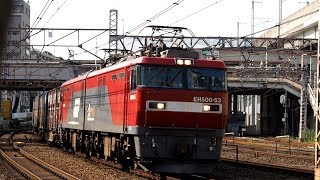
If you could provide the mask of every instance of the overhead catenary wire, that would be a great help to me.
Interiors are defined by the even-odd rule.
[[[279,26],[284,25],[291,22],[302,18],[318,12],[318,10],[315,10],[315,11],[305,14],[290,20],[282,22],[282,23],[269,27],[253,33],[240,37],[242,38],[246,37],[250,37],[252,35],[266,31]],[[202,11],[203,10],[207,9],[207,8],[220,2],[224,0],[220,0],[201,9],[185,17],[178,20],[173,23],[169,24],[171,25],[178,22],[190,17]],[[84,51],[76,54],[74,55],[79,55],[87,52]],[[101,47],[107,44],[108,43],[104,43],[100,45],[97,47]],[[224,43],[225,42],[220,42],[215,45],[220,45]],[[88,51],[94,50],[96,48],[93,48]],[[235,41],[238,39],[235,39],[231,41]]]
[[[166,8],[156,14],[142,23],[141,23],[125,33],[125,35],[131,34],[133,32],[144,26],[149,23],[161,16],[173,8],[177,6],[185,0],[179,0],[175,2]]]
[[[124,35],[128,35],[142,27],[151,22],[157,18],[161,16],[176,6],[182,3],[185,0],[179,0],[175,2],[170,5],[166,8],[162,10],[150,18],[136,26],[125,33]],[[90,51],[95,50],[93,49],[104,47],[102,46],[109,44],[107,43],[102,43],[104,44],[100,44],[100,45],[89,50]],[[76,54],[73,55],[78,55],[86,53],[89,53],[85,51],[81,51],[83,52],[80,52]]]
[[[169,25],[172,25],[183,20],[192,16],[201,12],[202,11],[203,11],[211,7],[212,6],[217,4],[225,0],[220,0],[218,1],[217,1],[213,3],[209,4],[209,5],[194,12],[174,22]],[[131,31],[134,31],[140,28],[150,22],[152,22],[148,20],[146,21],[143,23],[142,23],[126,33],[125,35],[127,35],[131,33]],[[169,10],[172,8],[173,8],[172,6]],[[164,12],[164,13],[168,11],[168,10]],[[180,3],[183,1],[178,2]],[[170,7],[169,5],[168,9]],[[156,16],[155,14],[154,18]],[[161,11],[162,12],[165,10]],[[159,17],[158,15],[157,17]],[[153,18],[152,20],[154,20]]]
[[[247,35],[240,37],[241,38],[249,37],[256,34],[269,30],[273,28],[277,28],[276,27],[284,25],[297,20],[313,14],[318,12],[318,10],[313,11],[311,12],[297,17],[283,22],[279,24],[275,25],[272,26],[258,31],[253,33],[251,33]],[[223,44],[225,42],[220,42],[216,44],[216,46],[219,45]],[[239,39],[233,39],[235,40],[231,40],[231,42],[238,40]]]
[[[314,11],[309,13],[308,13],[292,19],[287,21],[282,22],[282,23],[269,27],[253,33],[244,36],[241,38],[245,37],[247,37],[263,32],[279,26],[284,25],[286,24],[302,18],[308,16],[317,12],[319,11],[317,10]],[[179,22],[192,16],[199,13],[204,10],[208,9],[210,7],[219,3],[223,1],[224,0],[220,0],[215,2],[211,4],[194,12],[182,18],[171,23],[170,25],[172,25]],[[216,45],[218,45],[223,43],[225,42],[221,42]],[[234,39],[233,41],[235,41]]]
[[[60,7],[59,4],[57,9],[53,14],[43,26],[43,29],[50,21],[57,13],[61,8],[68,0],[65,0]],[[41,50],[39,54],[41,55],[44,49],[45,45],[43,45]],[[52,2],[54,0],[50,1]]]
[[[32,25],[31,28],[35,28],[34,27],[38,20],[40,21],[41,19],[41,15],[46,8],[48,4],[50,1],[51,0],[47,0],[46,4],[45,5],[42,9],[41,11]]]
[[[190,17],[203,11],[211,7],[212,6],[217,4],[225,0],[220,0],[218,1],[217,1],[209,5],[194,12],[176,21],[170,24],[171,25],[172,25],[181,21]]]
[[[20,45],[27,39],[31,37],[32,29],[36,27],[40,22],[43,18],[52,4],[54,0],[48,0],[44,6],[41,11],[32,25],[30,29],[23,38],[19,41],[19,45]],[[58,9],[50,18],[43,27],[49,22],[61,7],[65,4],[67,0],[65,0],[63,3]],[[7,54],[15,52],[18,48],[18,44],[13,50]],[[18,53],[20,54],[28,47],[26,46]],[[40,53],[41,54],[44,48],[44,45]],[[40,31],[35,34],[37,34],[42,31]],[[33,46],[32,48],[34,49]],[[11,62],[13,61],[12,59]],[[20,69],[19,67],[18,69]]]
[[[53,14],[43,26],[44,28],[50,21],[57,13],[64,5],[68,0],[65,0],[60,6],[59,5],[57,9]]]
[[[25,36],[19,41],[15,48],[8,53],[9,54],[13,53],[14,52],[18,49],[19,45],[23,44],[21,43],[23,42],[29,37],[32,32],[32,28],[35,28],[39,23],[42,19],[43,17],[46,13],[53,2],[55,0],[48,0],[45,5],[42,9],[41,11],[32,25],[30,29],[31,29],[31,30],[27,32]],[[21,51],[19,54],[20,54],[23,52]]]
[[[246,37],[257,34],[258,33],[260,33],[271,29],[276,27],[284,25],[297,20],[313,14],[318,12],[318,10],[314,10],[316,11],[313,11],[309,13],[299,16],[295,18],[291,19],[287,21],[285,21],[279,24],[269,27],[253,33],[243,36]]]
[[[181,20],[186,19],[187,18],[200,12],[202,11],[200,10],[204,10],[213,5],[222,1],[224,0],[219,0],[221,1],[216,1],[215,3],[211,4],[210,5],[203,8],[187,16],[182,19]],[[282,25],[288,23],[295,20],[306,16],[314,13],[318,11],[313,11],[315,12],[312,12],[308,14],[301,16],[289,21],[284,22],[279,25]],[[278,26],[278,25],[274,26],[273,26],[269,28],[264,29],[260,31],[254,33],[257,33],[268,30],[269,29],[271,29]],[[93,48],[88,51],[90,51],[96,49],[96,47]],[[76,55],[81,54],[86,52],[81,52],[77,54],[74,55]],[[178,21],[174,21],[176,22],[181,21],[179,20],[176,20]],[[250,36],[251,34],[247,35],[245,36]],[[106,43],[105,43],[101,45],[106,45]],[[100,45],[97,47],[101,47]]]
[[[48,0],[46,4],[38,16],[36,20],[31,27],[33,28],[37,26],[47,12],[49,8],[53,2],[55,0],[49,0]],[[50,1],[49,5],[48,3],[49,1]],[[48,4],[48,6],[46,5]]]
[[[53,2],[55,0],[48,0],[44,7],[43,7],[41,11],[36,19],[36,20],[33,24],[31,29],[33,28],[34,28],[39,24],[40,20],[42,20],[44,16]],[[64,5],[68,0],[65,0],[59,7],[59,4],[57,9],[53,14],[42,27],[43,29],[50,21]],[[30,35],[32,31],[33,30],[30,30],[28,34],[27,32],[25,39],[24,37],[25,40],[28,36],[31,37]],[[44,48],[44,46],[43,46],[41,51],[40,54],[41,54]],[[23,48],[25,49],[28,47],[26,46]],[[30,42],[32,41],[31,39]],[[21,54],[22,50],[20,53]]]

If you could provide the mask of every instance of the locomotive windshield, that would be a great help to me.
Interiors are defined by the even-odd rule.
[[[137,75],[141,77],[138,84],[141,87],[171,88],[192,89],[200,89],[211,90],[215,91],[226,90],[226,71],[219,69],[202,68],[188,67],[170,67],[148,66],[139,66]]]
[[[183,69],[179,68],[174,68],[162,67],[160,68],[155,66],[151,67],[141,67],[142,82],[141,84],[146,87],[155,87],[174,88],[182,88],[182,86],[183,78],[182,80]]]
[[[220,90],[224,90],[225,88],[225,72],[220,70],[212,69],[197,68],[193,68],[188,70],[188,88],[197,89],[201,89]]]

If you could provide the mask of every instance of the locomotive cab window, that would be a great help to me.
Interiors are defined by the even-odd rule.
[[[116,80],[117,79],[117,75],[115,74],[113,75],[112,76],[112,80]]]
[[[141,85],[141,66],[135,66],[134,68],[133,66],[131,71],[130,78],[130,83],[131,91],[135,91],[137,88],[137,87]]]
[[[225,71],[213,69],[201,68],[192,68],[194,69],[190,69],[188,77],[188,87],[192,89],[200,89],[219,90],[225,90],[226,88],[226,75]]]
[[[142,81],[141,85],[144,87],[148,87],[167,88],[182,88],[183,86],[183,75],[184,70],[183,68],[169,67],[147,66],[143,66],[145,67],[141,67],[141,71]]]
[[[125,78],[123,77],[125,76],[124,72],[121,72],[119,75],[119,79]]]
[[[130,80],[131,86],[131,91],[132,91],[136,90],[137,86],[137,78],[136,67],[134,67],[131,71],[131,82]]]

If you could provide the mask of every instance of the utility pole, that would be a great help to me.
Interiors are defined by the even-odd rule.
[[[284,0],[279,0],[279,13],[278,28],[278,37],[279,39],[281,35],[280,31],[280,27],[282,19],[282,1]]]
[[[239,33],[239,24],[240,24],[238,20],[237,25],[237,46],[239,46],[239,36],[240,38]]]
[[[256,2],[252,1],[252,11],[251,24],[251,36],[254,37],[254,3]]]
[[[246,24],[246,23],[238,21],[237,22],[237,46],[241,45],[240,44],[240,25],[242,24]]]
[[[255,18],[254,13],[255,3],[263,3],[261,2],[256,2],[253,0],[252,3],[252,8],[251,23],[251,37],[254,37],[254,20]]]

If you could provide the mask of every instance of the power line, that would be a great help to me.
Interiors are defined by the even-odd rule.
[[[46,4],[38,16],[36,20],[32,26],[31,27],[33,28],[37,26],[42,19],[43,17],[46,13],[53,2],[54,0],[48,0]],[[49,1],[50,1],[49,5],[47,7],[47,5]]]
[[[243,36],[240,38],[247,37],[248,37],[258,33],[263,32],[269,30],[273,28],[275,28],[279,26],[284,25],[286,24],[302,18],[308,16],[317,12],[319,11],[317,10],[314,11],[300,16],[299,16],[290,20],[284,22],[280,24],[275,25],[268,28],[266,28],[256,32]],[[223,41],[218,43],[217,42],[216,46],[219,45],[223,44],[225,42]],[[239,39],[233,39],[235,40],[231,40],[231,42],[238,40]]]
[[[175,2],[155,15],[150,18],[142,23],[133,28],[125,33],[125,34],[129,34],[133,32],[142,27],[151,22],[157,18],[164,14],[170,10],[184,1],[185,0],[179,0]]]
[[[54,0],[48,0],[45,5],[42,9],[38,16],[31,27],[32,28],[36,27],[42,19],[45,14],[51,5],[53,1]],[[22,43],[23,42],[29,37],[32,32],[32,30],[30,30],[30,31],[26,33],[26,35],[19,41],[19,45],[18,43],[15,48],[8,53],[7,54],[15,52]],[[21,51],[20,51],[19,55],[23,52]],[[25,46],[25,48],[23,50],[27,48]]]
[[[279,26],[286,24],[291,22],[302,18],[308,16],[317,12],[319,11],[317,10],[314,11],[309,13],[295,18],[284,22],[278,25],[275,25],[268,28],[263,29],[254,33],[254,34],[262,32],[276,27]],[[221,1],[218,1],[205,7],[206,8],[203,8],[187,16],[174,22],[175,23],[169,24],[171,25],[182,20],[187,18],[204,10],[224,0],[219,0]],[[104,43],[102,44],[101,44],[97,47],[99,48],[107,44],[108,43]],[[86,53],[86,51],[81,52],[74,55],[78,55]],[[249,34],[244,36],[242,37],[248,37],[252,35],[253,34]],[[218,45],[225,43],[222,40],[222,42],[215,44]],[[90,51],[96,49],[94,48],[93,48],[88,51]],[[233,40],[231,41],[236,41],[237,39]]]
[[[53,2],[53,0],[51,0],[50,4],[48,6],[48,4],[50,0],[48,0],[46,4],[43,8],[39,15],[38,16],[35,22],[33,23],[35,24],[33,28],[35,28],[39,23],[42,19],[45,14]],[[68,0],[65,0],[60,7],[59,4],[57,9],[53,14],[47,21],[43,26],[43,29],[57,13],[63,6]],[[39,54],[41,55],[42,52],[44,48],[44,46],[43,46]],[[37,22],[38,18],[39,20],[38,22]],[[32,41],[31,39],[30,43]],[[26,49],[26,48],[27,47],[23,48]],[[30,33],[32,32],[31,30]],[[35,23],[36,21],[37,23]],[[21,55],[21,52],[20,53]]]
[[[172,25],[183,20],[192,16],[196,14],[201,12],[202,11],[207,9],[214,5],[215,5],[223,1],[224,0],[221,0],[217,1],[201,9],[197,11],[195,11],[195,12],[180,19],[170,24],[171,25]]]
[[[44,28],[56,14],[60,9],[68,0],[65,0],[61,6],[59,8],[59,5],[57,9],[53,14],[43,26]],[[41,55],[44,49],[45,45],[43,45],[41,50],[39,54]],[[53,1],[53,0],[50,2],[52,3]]]
[[[268,28],[263,29],[259,31],[249,34],[243,37],[245,37],[250,36],[261,32],[266,31],[279,26],[286,24],[291,22],[302,18],[308,16],[317,12],[319,11],[317,10],[314,11],[306,14],[305,14],[290,20],[284,22],[270,27]]]
[[[48,0],[45,5],[42,9],[38,16],[31,27],[31,29],[36,27],[42,19],[43,17],[46,13],[53,2],[55,0]],[[23,38],[19,41],[19,45],[18,45],[11,51],[9,52],[11,53],[15,52],[18,48],[18,46],[22,44],[22,42],[31,37],[30,35],[32,32],[32,30],[29,30],[24,37],[25,38]],[[23,49],[23,50],[20,51],[19,55],[21,55],[21,54],[27,47],[26,45]],[[40,53],[41,54],[44,47],[44,45]],[[64,0],[66,1],[60,6],[64,6],[62,5],[68,0]],[[50,22],[50,20],[53,16],[49,19]],[[40,30],[38,33],[41,32]],[[12,58],[11,63],[13,60]],[[34,49],[33,46],[32,48]],[[20,69],[19,67],[18,69]],[[31,44],[31,41],[30,42]]]
[[[60,7],[59,5],[57,9],[54,13],[43,26],[44,28],[49,22],[57,13],[63,6],[68,0],[65,0]]]
[[[164,14],[176,6],[182,3],[185,0],[179,0],[175,2],[169,6],[158,13],[142,23],[136,26],[130,30],[125,33],[127,35],[133,32],[142,27],[151,22],[157,18]],[[101,48],[103,46],[107,44],[108,43],[103,43],[98,46],[91,49],[89,51],[93,50],[97,48]],[[78,55],[83,54],[88,52],[86,51],[82,51],[84,52],[80,52],[74,55]]]
[[[41,20],[40,18],[40,14],[41,15],[48,4],[50,0],[48,0],[44,7],[43,7],[41,11],[32,25],[31,28],[33,28],[36,23],[38,19]]]

